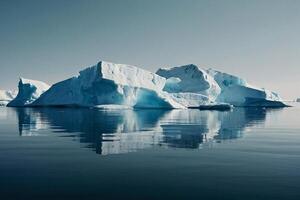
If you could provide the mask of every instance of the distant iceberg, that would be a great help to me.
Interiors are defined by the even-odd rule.
[[[0,106],[6,106],[10,101],[16,97],[17,93],[16,91],[4,90],[0,90]]]
[[[42,94],[49,89],[50,86],[43,82],[35,80],[20,78],[18,86],[19,91],[18,92],[17,96],[11,101],[6,105],[9,107],[21,107],[29,105],[33,102],[40,97],[41,93]]]

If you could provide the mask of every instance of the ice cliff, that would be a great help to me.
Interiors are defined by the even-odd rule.
[[[35,80],[20,78],[18,86],[18,93],[16,97],[11,101],[7,104],[7,106],[12,107],[20,107],[29,105],[33,102],[40,97],[41,94],[48,90],[50,86],[43,82]]]

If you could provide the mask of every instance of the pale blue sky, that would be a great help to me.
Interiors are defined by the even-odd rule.
[[[194,63],[207,68],[211,67],[244,77],[251,83],[278,91],[284,98],[294,98],[300,95],[300,0],[218,0],[203,1],[199,0],[99,0],[19,0],[2,0],[0,4],[0,89],[7,89],[16,88],[19,76],[45,81],[51,84],[77,74],[79,70],[96,63],[101,59],[118,63],[132,64],[153,71],[161,67],[173,66]]]

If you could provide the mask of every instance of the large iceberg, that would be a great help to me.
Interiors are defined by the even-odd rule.
[[[0,106],[6,106],[10,101],[16,97],[17,93],[16,91],[4,90],[0,90]]]
[[[21,107],[29,105],[39,98],[41,94],[42,94],[49,89],[50,86],[45,83],[40,81],[27,79],[23,78],[20,78],[18,86],[19,91],[18,92],[17,96],[11,101],[7,104],[7,106],[12,107]]]
[[[231,109],[232,105],[238,106],[280,107],[284,106],[279,95],[273,92],[255,87],[247,83],[245,80],[235,76],[210,69],[206,70],[192,64],[170,68],[161,68],[155,73],[144,70],[134,66],[100,61],[100,62],[79,72],[79,75],[57,83],[50,88],[47,84],[39,81],[30,80],[21,78],[19,84],[19,92],[16,98],[9,103],[8,106],[71,106],[94,107],[105,110],[110,109],[153,108],[162,108],[166,109],[177,108],[183,109],[190,108],[224,110]]]
[[[184,108],[184,106],[169,97],[168,93],[162,91],[162,90],[166,83],[166,79],[151,72],[129,65],[109,63],[110,62],[101,61],[101,62],[80,72],[78,77],[74,77],[55,84],[37,100],[30,105],[35,106],[81,106],[92,107],[102,105],[121,105],[139,108]]]
[[[251,85],[245,80],[236,76],[225,73],[211,69],[208,69],[207,72],[210,76],[212,76],[221,88],[221,92],[218,96],[216,100],[218,102],[224,102],[229,103],[235,106],[240,106],[271,107],[281,107],[286,106],[282,101],[281,97],[276,93],[263,88],[259,88]]]

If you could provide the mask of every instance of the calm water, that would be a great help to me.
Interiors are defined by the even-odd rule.
[[[148,199],[260,199],[295,199],[300,200],[300,106],[291,108],[279,109],[247,109],[237,108],[229,112],[189,110],[145,110],[101,111],[93,109],[66,109],[61,108],[29,109],[0,108],[0,199]]]

